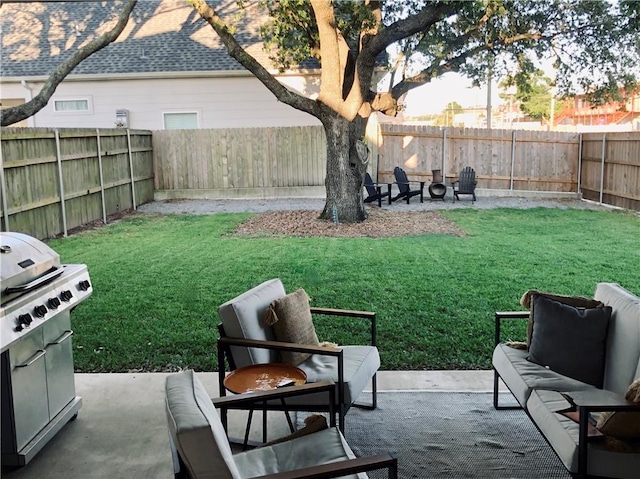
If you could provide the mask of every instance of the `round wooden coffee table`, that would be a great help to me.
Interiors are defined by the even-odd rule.
[[[264,364],[258,364],[242,367],[231,372],[224,379],[224,385],[226,389],[233,393],[240,394],[252,392],[269,390],[292,385],[301,385],[305,383],[307,378],[306,373],[302,370],[290,364],[284,363],[266,363]]]
[[[228,374],[223,381],[224,387],[229,391],[236,394],[242,394],[251,392],[272,390],[277,388],[305,384],[307,377],[304,371],[290,364],[284,363],[266,363],[246,366],[237,369]],[[254,409],[250,407],[243,445],[246,449]],[[263,443],[267,442],[267,410],[263,408]],[[294,429],[284,398],[281,400],[286,417],[291,433]]]

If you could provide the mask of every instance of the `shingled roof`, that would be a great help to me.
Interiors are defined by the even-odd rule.
[[[246,70],[227,54],[223,44],[210,26],[183,0],[139,0],[124,31],[116,41],[82,61],[70,75],[116,75],[173,72],[217,72]],[[0,18],[2,33],[2,45],[0,77],[45,77],[81,46],[106,30],[114,21],[122,7],[120,2],[84,2],[2,4]],[[241,16],[235,35],[243,47],[267,68],[273,69],[258,34],[259,28],[265,17],[254,2]],[[218,13],[231,23],[233,16],[240,13],[234,0],[210,1],[218,7]],[[316,62],[309,62],[306,68],[318,67]]]

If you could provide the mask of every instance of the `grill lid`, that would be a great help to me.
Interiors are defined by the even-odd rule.
[[[38,283],[47,281],[57,276],[62,270],[59,255],[47,245],[37,239],[22,233],[10,232],[0,232],[0,281],[2,285],[2,304],[19,295],[23,292],[37,287]]]

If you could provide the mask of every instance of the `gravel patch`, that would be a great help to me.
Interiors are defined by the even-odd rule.
[[[381,208],[376,205],[367,205],[368,219],[364,222],[355,224],[341,223],[335,224],[331,221],[318,219],[326,200],[317,198],[265,199],[243,200],[175,200],[157,201],[140,206],[137,212],[161,214],[203,214],[248,212],[259,213],[240,225],[230,236],[258,237],[273,236],[285,236],[308,237],[314,236],[335,237],[393,237],[426,234],[442,234],[458,236],[465,236],[464,232],[451,221],[441,215],[438,211],[461,208],[484,209],[503,207],[508,208],[533,208],[540,207],[565,209],[570,208],[606,210],[607,207],[590,202],[571,199],[548,199],[525,197],[481,197],[476,202],[466,201],[444,201],[426,200],[422,204],[415,198],[409,205],[404,202],[395,202],[391,205],[385,204]]]
[[[222,212],[236,213],[241,212],[252,212],[256,213],[276,211],[290,211],[305,210],[321,212],[325,204],[325,198],[292,198],[286,199],[278,198],[276,199],[257,199],[203,200],[180,199],[156,201],[139,206],[137,211],[147,213],[174,214],[212,214]],[[449,199],[445,201],[425,199],[424,203],[420,203],[419,199],[413,198],[409,205],[403,201],[397,201],[389,205],[384,202],[381,210],[403,212],[466,208],[484,209],[504,207],[509,208],[534,208],[538,207],[557,208],[599,209],[605,211],[608,207],[591,202],[574,199],[552,199],[525,197],[479,197],[476,202],[464,200],[454,202]],[[368,204],[367,208],[371,211],[379,208],[375,205]]]

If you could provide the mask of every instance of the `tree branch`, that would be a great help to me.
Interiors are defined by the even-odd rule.
[[[320,45],[321,71],[321,87],[318,99],[335,110],[339,110],[342,102],[342,91],[341,87],[344,79],[341,73],[343,70],[340,64],[340,48],[337,28],[332,3],[328,0],[312,0],[311,5],[315,16],[318,29]]]
[[[317,117],[319,113],[315,102],[286,88],[254,58],[244,50],[230,32],[229,28],[217,14],[213,8],[207,4],[205,0],[187,0],[200,15],[214,30],[218,35],[225,46],[229,55],[235,59],[254,75],[261,83],[275,95],[278,100],[295,108],[313,115]]]
[[[37,95],[27,103],[0,111],[0,126],[8,126],[16,123],[34,115],[47,105],[53,94],[59,85],[73,69],[85,59],[108,45],[117,39],[127,24],[131,13],[138,0],[129,0],[121,14],[119,16],[116,25],[109,31],[98,38],[91,41],[73,54],[70,58],[53,70],[43,87]]]
[[[467,59],[477,54],[483,50],[492,49],[502,46],[507,46],[519,42],[529,40],[539,40],[544,38],[543,33],[525,33],[512,36],[493,43],[480,44],[442,62],[443,58],[438,57],[427,67],[417,74],[410,78],[404,79],[393,87],[392,92],[393,98],[398,99],[404,94],[412,89],[430,82],[434,78],[450,72],[457,72]],[[460,47],[469,44],[473,36],[471,30],[464,35],[458,37],[454,42],[447,45],[449,50],[453,51]]]
[[[463,1],[456,1],[448,3],[442,3],[435,6],[430,5],[428,1],[426,6],[416,14],[395,22],[382,30],[369,41],[364,48],[370,50],[371,54],[375,57],[386,49],[387,47],[396,42],[427,29],[438,22],[458,12],[465,2]]]

